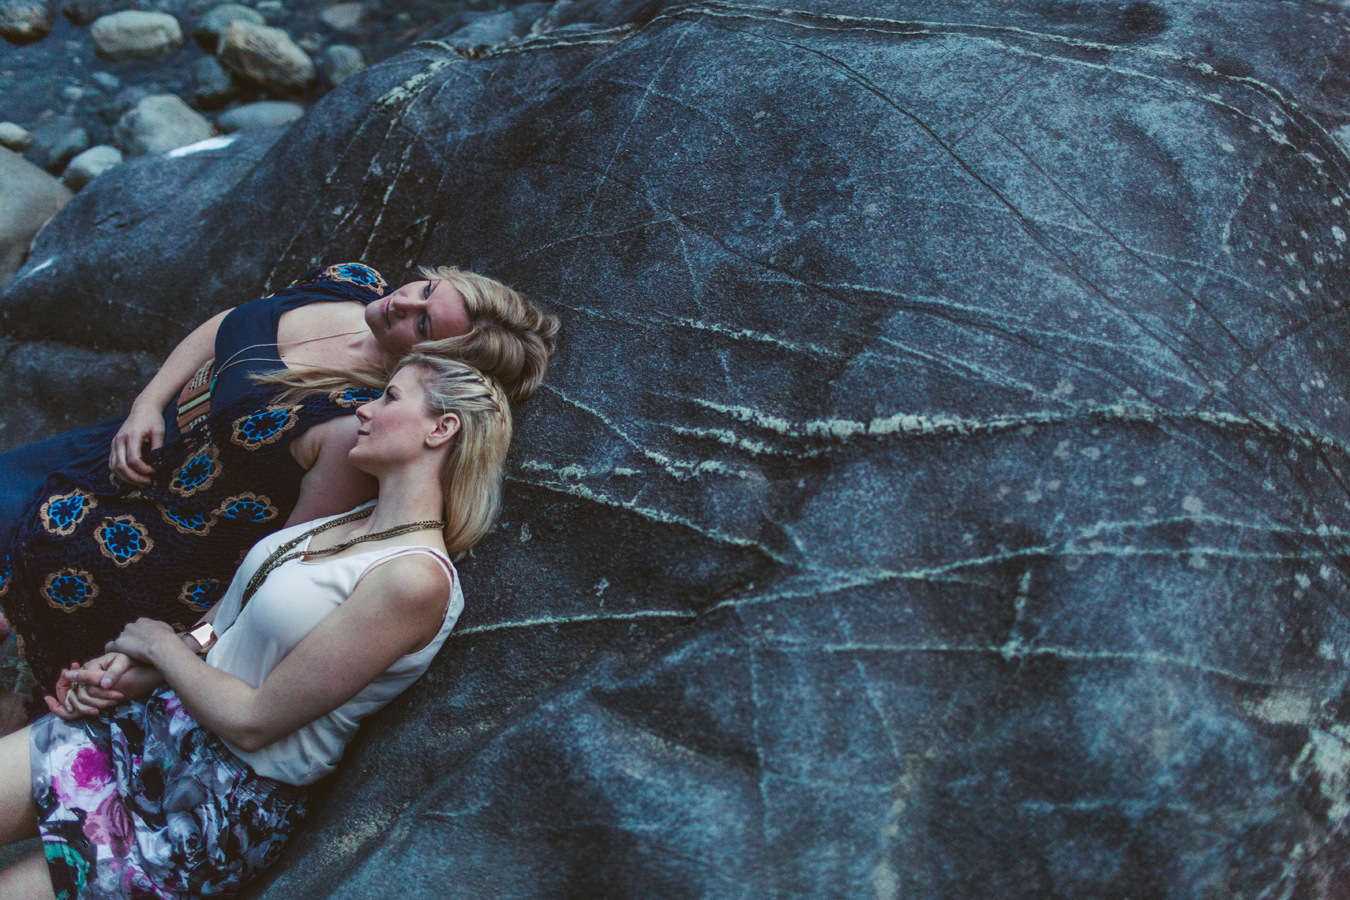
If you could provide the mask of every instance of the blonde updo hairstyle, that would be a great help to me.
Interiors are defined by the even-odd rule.
[[[557,317],[542,313],[520,294],[499,281],[451,266],[421,267],[418,272],[427,280],[446,280],[455,286],[464,298],[471,330],[454,338],[416,343],[411,352],[463,361],[499,383],[511,402],[521,403],[534,395],[542,384],[560,325]],[[250,376],[256,382],[286,388],[279,399],[288,403],[314,393],[324,393],[350,386],[381,390],[392,375],[380,367],[363,365],[344,368],[313,366],[299,371],[287,368]]]
[[[444,538],[449,554],[457,557],[479,542],[492,528],[500,509],[504,464],[512,433],[512,418],[507,397],[496,381],[463,362],[415,350],[402,360],[395,371],[411,367],[419,370],[428,414],[439,416],[453,412],[461,423],[442,468],[440,479],[445,508]]]
[[[466,334],[442,340],[421,342],[414,347],[415,351],[463,360],[506,387],[510,401],[519,403],[534,395],[542,384],[559,327],[558,318],[542,313],[517,292],[499,281],[452,266],[420,267],[421,277],[433,281],[443,280],[450,283],[463,295],[471,328]]]

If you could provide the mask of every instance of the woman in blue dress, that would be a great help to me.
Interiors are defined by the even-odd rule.
[[[185,625],[215,603],[249,545],[281,527],[346,510],[374,497],[375,482],[347,461],[356,439],[354,408],[380,392],[388,370],[414,346],[424,353],[466,361],[496,379],[511,400],[522,401],[539,388],[558,324],[500,282],[452,268],[422,269],[423,279],[390,291],[381,275],[363,264],[345,263],[310,272],[285,290],[214,316],[182,341],[138,398],[128,416],[0,454],[0,535],[10,550],[0,571],[0,603],[41,692],[51,693],[62,666],[97,655],[126,623],[142,616]],[[298,401],[278,402],[278,383],[259,383],[258,376],[284,381],[289,374],[329,388]]]

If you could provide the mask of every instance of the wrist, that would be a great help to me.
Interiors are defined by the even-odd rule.
[[[216,643],[217,637],[211,622],[204,622],[199,624],[185,634],[185,643],[197,656],[204,656]]]
[[[132,403],[130,411],[134,414],[139,413],[161,415],[164,407],[172,396],[164,397],[159,396],[163,392],[153,390],[154,385],[149,385]]]
[[[146,649],[146,661],[157,668],[162,668],[165,659],[176,653],[180,653],[186,649],[192,652],[185,641],[181,640],[179,634],[166,627],[166,630],[150,641]]]

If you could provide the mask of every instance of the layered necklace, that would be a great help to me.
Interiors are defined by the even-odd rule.
[[[284,543],[274,550],[252,577],[244,591],[241,608],[246,604],[262,585],[270,573],[287,562],[307,555],[316,556],[326,556],[338,553],[356,544],[398,536],[422,530],[443,529],[446,522],[438,520],[426,520],[409,523],[384,530],[355,537],[321,550],[293,549],[317,534],[371,516],[374,506],[354,511],[320,525]]]

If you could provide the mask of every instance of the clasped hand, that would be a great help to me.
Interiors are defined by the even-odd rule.
[[[151,451],[158,449],[163,445],[165,428],[162,411],[139,404],[133,404],[131,411],[112,441],[109,456],[109,468],[124,484],[149,485],[156,470],[144,458],[147,443]]]
[[[55,696],[48,695],[45,700],[49,710],[63,720],[70,721],[83,716],[95,716],[126,700],[143,698],[164,682],[157,668],[148,664],[148,654],[153,643],[166,637],[177,639],[173,629],[165,623],[143,618],[128,625],[117,639],[106,646],[108,652],[81,665],[72,661],[71,668],[60,673],[55,689]]]

